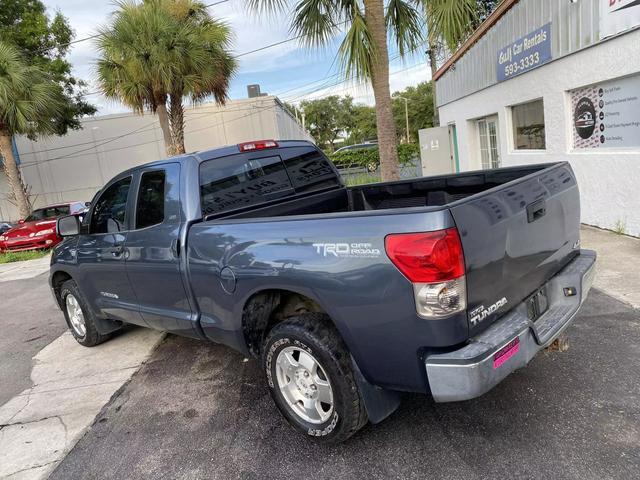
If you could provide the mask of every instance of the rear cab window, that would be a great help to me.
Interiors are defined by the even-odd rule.
[[[275,155],[258,158],[248,158],[244,155],[235,155],[202,162],[200,169],[200,182],[202,213],[208,215],[248,206],[281,197],[293,191],[291,182],[280,157]]]
[[[141,177],[136,207],[136,229],[141,229],[156,225],[163,223],[165,215],[165,187],[166,177],[164,169],[143,173]]]
[[[200,167],[200,183],[201,205],[203,216],[222,213],[301,193],[305,193],[341,185],[333,167],[323,154],[313,147],[282,148],[246,154],[240,154],[203,161]]]

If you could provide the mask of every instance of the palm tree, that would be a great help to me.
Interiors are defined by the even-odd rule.
[[[101,89],[107,97],[120,101],[141,115],[147,109],[157,114],[163,134],[166,152],[169,156],[184,152],[184,114],[183,97],[190,97],[192,101],[199,102],[212,95],[217,103],[222,104],[226,101],[229,81],[235,70],[235,61],[228,52],[231,41],[230,31],[226,24],[212,19],[201,2],[190,0],[144,0],[141,4],[128,0],[119,3],[110,25],[100,30],[97,44],[100,55],[97,65],[97,75]]]
[[[203,3],[191,0],[159,0],[158,4],[167,11],[176,22],[183,27],[179,34],[184,46],[182,61],[179,67],[179,75],[177,75],[170,91],[170,122],[177,153],[184,153],[184,106],[181,100],[187,95],[195,104],[212,95],[217,104],[222,105],[226,102],[230,79],[235,72],[237,64],[229,52],[232,37],[230,29],[226,24],[212,19]]]
[[[29,198],[13,153],[12,142],[13,135],[26,135],[32,138],[42,135],[57,134],[56,113],[63,105],[63,99],[59,86],[48,77],[41,69],[27,64],[21,56],[19,51],[11,45],[0,42],[0,155],[4,161],[4,170],[11,189],[12,200],[23,219],[30,214],[31,206]]]
[[[341,67],[346,77],[371,81],[376,105],[376,116],[382,179],[386,181],[399,179],[399,174],[395,127],[389,83],[389,60],[387,38],[392,37],[402,58],[415,50],[422,42],[424,28],[418,1],[412,0],[342,0],[338,1],[324,0],[297,0],[294,7],[290,26],[293,34],[301,37],[303,44],[309,47],[323,47],[340,31],[347,30],[338,51]],[[246,0],[252,9],[262,12],[288,12],[289,6],[287,0]]]

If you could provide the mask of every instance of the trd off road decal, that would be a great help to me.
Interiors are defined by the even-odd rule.
[[[381,253],[380,249],[373,247],[371,243],[314,243],[312,246],[314,247],[317,253],[325,257],[332,257],[330,256],[348,258],[366,258],[379,257]]]
[[[484,307],[484,305],[480,305],[469,312],[470,321],[472,326],[476,326],[484,320],[489,316],[508,303],[507,299],[504,297],[499,300],[487,308]]]

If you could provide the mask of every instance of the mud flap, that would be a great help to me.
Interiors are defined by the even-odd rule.
[[[385,419],[397,409],[401,400],[399,392],[383,389],[377,386],[370,384],[364,377],[352,356],[351,360],[353,368],[361,395],[362,395],[369,420],[373,424],[379,423]]]

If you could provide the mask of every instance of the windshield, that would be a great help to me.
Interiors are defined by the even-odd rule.
[[[59,206],[48,207],[41,209],[35,210],[24,220],[27,222],[42,220],[53,219],[70,213],[70,209],[69,205],[61,205]]]

